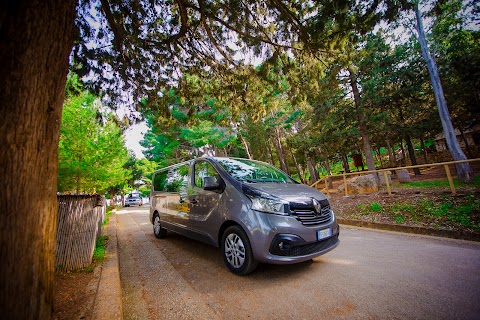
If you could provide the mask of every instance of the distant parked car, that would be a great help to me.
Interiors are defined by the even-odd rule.
[[[132,193],[128,194],[125,200],[125,207],[134,206],[141,206],[143,205],[143,201],[140,194],[138,193]]]

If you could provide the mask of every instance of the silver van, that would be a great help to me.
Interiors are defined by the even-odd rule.
[[[244,275],[253,271],[258,263],[287,264],[306,261],[334,249],[339,243],[339,227],[327,198],[320,192],[308,186],[298,183],[277,168],[262,162],[238,158],[202,157],[156,171],[153,176],[150,203],[150,220],[153,225],[154,235],[158,238],[165,237],[168,230],[221,248],[226,265],[235,274]]]

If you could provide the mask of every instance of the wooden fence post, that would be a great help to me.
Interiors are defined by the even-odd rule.
[[[386,171],[383,171],[385,181],[388,193],[391,196],[392,195],[390,185],[388,180],[388,176]]]
[[[453,195],[456,195],[456,191],[451,174],[448,165],[444,165],[445,170],[450,187],[451,190]]]
[[[346,175],[344,174],[343,173],[344,188],[345,192],[345,196],[348,196],[348,192],[346,179]]]

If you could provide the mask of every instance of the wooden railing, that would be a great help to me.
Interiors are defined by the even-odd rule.
[[[461,163],[473,162],[480,161],[480,157],[476,159],[472,159],[457,161],[453,161],[410,166],[390,168],[374,170],[366,171],[361,171],[327,176],[320,179],[311,185],[313,187],[317,187],[317,185],[324,182],[326,187],[320,190],[329,194],[328,180],[339,177],[343,177],[343,182],[345,195],[348,195],[348,190],[346,177],[354,175],[363,175],[375,173],[379,174],[383,174],[388,194],[392,196],[391,187],[389,181],[387,171],[395,171],[405,169],[416,169],[427,168],[438,166],[443,166],[447,177],[452,194],[456,196],[456,190],[450,170],[448,165],[453,165]]]
[[[102,223],[105,218],[106,210],[106,202],[104,196],[92,195],[58,195],[58,217],[56,247],[56,269],[64,271],[75,270],[84,268],[91,263],[97,238],[101,235],[101,231]]]

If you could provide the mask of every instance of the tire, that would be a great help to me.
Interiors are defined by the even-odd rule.
[[[237,224],[226,229],[222,236],[221,249],[222,254],[226,265],[231,272],[238,275],[245,275],[250,273],[256,269],[258,262],[254,260],[250,243],[248,237],[243,229]]]
[[[163,228],[161,225],[161,223],[159,215],[156,212],[153,217],[153,231],[156,238],[161,239],[166,237],[167,233],[167,229]]]

